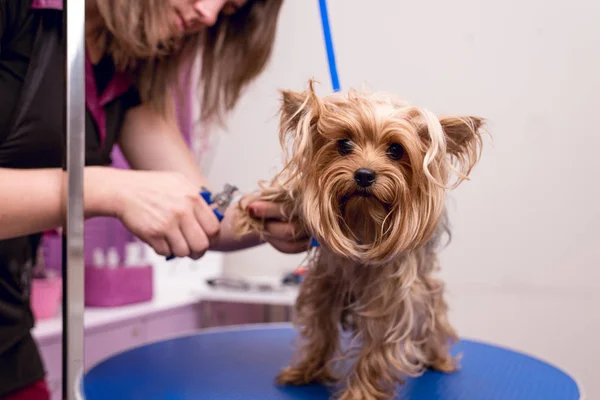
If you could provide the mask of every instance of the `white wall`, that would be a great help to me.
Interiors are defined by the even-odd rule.
[[[549,1],[486,1],[472,0],[399,2],[394,0],[328,0],[342,87],[358,86],[365,82],[372,88],[394,92],[437,113],[472,113],[488,118],[493,141],[487,140],[482,161],[468,182],[452,194],[450,205],[455,237],[450,247],[443,253],[444,275],[449,284],[453,318],[462,334],[505,344],[543,357],[568,369],[584,383],[589,398],[600,398],[599,372],[600,346],[596,332],[600,331],[600,246],[600,222],[598,176],[600,172],[598,119],[600,100],[600,2],[595,0]],[[232,181],[245,190],[254,188],[257,180],[271,177],[280,159],[276,127],[279,88],[303,89],[311,76],[322,82],[321,92],[331,90],[316,0],[286,0],[273,59],[266,73],[250,88],[230,122],[230,131],[221,135],[209,175],[214,185]],[[226,273],[251,275],[278,274],[296,265],[302,257],[281,255],[267,247],[226,255]]]

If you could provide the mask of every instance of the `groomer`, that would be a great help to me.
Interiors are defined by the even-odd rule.
[[[200,84],[203,121],[220,120],[235,106],[242,89],[261,73],[270,56],[282,0],[87,0],[86,21],[86,166],[84,176],[85,217],[110,216],[119,218],[127,228],[163,255],[199,258],[209,249],[227,251],[250,247],[262,243],[253,235],[236,242],[229,227],[237,215],[232,207],[221,224],[198,194],[205,180],[177,127],[169,89],[173,87],[192,58],[202,55]],[[49,399],[43,363],[31,333],[34,321],[29,303],[33,267],[41,232],[63,226],[66,212],[65,129],[63,114],[65,107],[65,38],[62,0],[0,0],[0,399]],[[271,218],[269,243],[282,252],[292,253],[306,250],[308,238],[292,236],[295,226],[283,222],[277,204],[254,203],[249,206],[256,215]],[[111,169],[110,152],[117,142],[133,170]]]

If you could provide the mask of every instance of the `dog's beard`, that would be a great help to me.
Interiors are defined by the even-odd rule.
[[[395,175],[381,173],[378,184],[368,189],[359,189],[353,179],[351,170],[345,171],[339,164],[320,175],[320,179],[312,176],[308,178],[303,195],[303,213],[309,229],[323,244],[335,253],[361,264],[378,264],[396,257],[402,250],[399,246],[399,232],[402,228],[400,206],[402,199],[407,192],[405,184]]]
[[[354,238],[357,244],[373,246],[381,242],[383,238],[383,232],[386,230],[385,223],[389,214],[389,208],[376,197],[368,192],[356,192],[349,196],[344,196],[340,203],[340,215],[342,216],[341,229],[345,236]]]
[[[403,253],[425,243],[432,235],[442,210],[443,191],[433,186],[426,186],[421,190],[411,189],[407,181],[397,174],[385,174],[380,171],[378,181],[371,189],[358,189],[352,178],[348,177],[340,166],[336,166],[319,177],[309,176],[302,192],[302,211],[309,230],[320,242],[334,253],[364,265],[380,265],[398,257]]]

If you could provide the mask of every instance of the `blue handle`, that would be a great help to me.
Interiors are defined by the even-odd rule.
[[[209,205],[213,204],[212,195],[209,191],[202,191],[200,194]],[[218,209],[214,209],[213,212],[219,221],[220,222],[223,220],[224,216]]]
[[[213,203],[212,196],[211,192],[207,191],[201,191],[200,194],[206,202],[209,206],[210,205]]]
[[[213,204],[212,196],[211,192],[207,191],[203,191],[199,193],[209,205]],[[218,209],[214,209],[213,211],[215,215],[219,221],[220,222],[223,220],[224,216]]]
[[[206,202],[209,205],[213,204],[212,196],[211,192],[207,191],[201,191],[200,194]],[[224,216],[218,209],[214,209],[213,212],[217,218],[220,223],[223,220]],[[171,255],[166,258],[167,262],[175,258],[175,255]]]

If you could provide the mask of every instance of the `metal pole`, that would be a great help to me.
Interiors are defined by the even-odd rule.
[[[63,254],[63,273],[65,285],[63,292],[63,399],[73,400],[77,398],[79,380],[83,374],[84,342],[84,235],[83,183],[85,158],[85,0],[64,0],[64,14],[66,30],[66,116],[67,178],[66,243]]]

